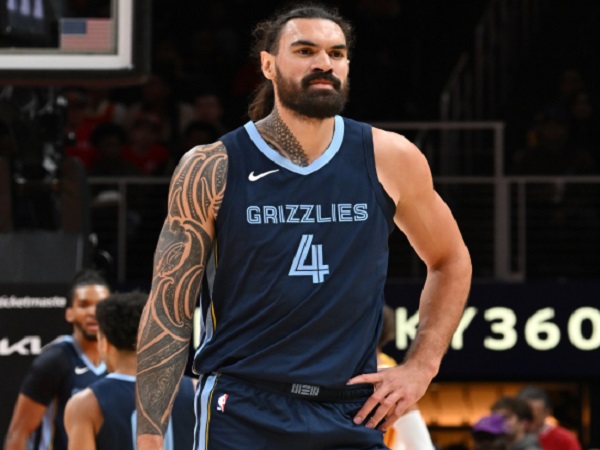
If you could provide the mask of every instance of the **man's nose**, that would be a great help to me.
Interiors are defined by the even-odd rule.
[[[333,67],[332,62],[330,57],[324,49],[315,54],[312,67],[311,66],[312,71],[319,71],[328,72],[332,71]]]

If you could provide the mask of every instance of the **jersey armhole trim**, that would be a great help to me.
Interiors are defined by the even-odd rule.
[[[364,153],[367,170],[378,203],[385,216],[388,223],[389,232],[391,233],[394,227],[395,203],[387,193],[377,177],[375,158],[374,146],[371,126],[367,124],[362,124],[362,133]]]

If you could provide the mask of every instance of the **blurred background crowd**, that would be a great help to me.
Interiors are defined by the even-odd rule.
[[[252,27],[282,3],[274,1],[227,0],[212,2],[154,0],[152,8],[151,72],[142,84],[120,87],[70,85],[57,87],[57,93],[66,100],[62,121],[45,124],[38,118],[38,135],[52,128],[59,137],[61,155],[79,159],[90,177],[101,177],[93,183],[91,227],[107,257],[116,258],[115,211],[108,208],[121,198],[106,177],[169,177],[183,154],[193,146],[213,142],[222,134],[246,122],[247,101],[262,78],[250,53]],[[497,67],[508,79],[507,86],[494,109],[472,113],[470,120],[501,120],[505,125],[504,172],[508,175],[547,176],[600,175],[600,155],[597,101],[599,68],[596,57],[599,40],[594,20],[599,10],[598,2],[558,0],[554,2],[526,2],[534,7],[528,51],[511,69]],[[372,123],[440,120],[440,99],[460,55],[474,46],[473,40],[487,11],[496,3],[514,9],[513,2],[482,0],[447,2],[439,0],[358,0],[325,2],[336,5],[355,25],[357,40],[351,59],[351,94],[345,115]],[[597,194],[598,185],[549,183],[529,185],[526,198],[536,207],[528,211],[528,279],[589,279],[599,275],[593,266],[599,263],[600,243],[581,222],[600,224],[600,207]],[[148,279],[153,238],[160,228],[166,199],[166,183],[149,183],[129,185],[127,211],[128,252],[130,256],[129,279]],[[0,110],[0,154],[24,161],[15,147],[27,147],[14,139],[11,123],[14,113],[4,104]],[[36,217],[31,205],[22,201],[15,213],[16,228],[53,227],[51,219]],[[32,89],[4,86],[0,97],[26,104]],[[104,10],[109,2],[75,2],[86,13]],[[476,161],[459,175],[486,175],[487,166]],[[392,273],[401,277],[402,264],[392,254]],[[34,178],[39,168],[19,168],[25,177]],[[565,243],[555,238],[562,235],[574,237]],[[464,205],[465,214],[474,209],[472,202]],[[490,276],[490,270],[484,268],[479,275]],[[461,204],[453,207],[461,214]]]

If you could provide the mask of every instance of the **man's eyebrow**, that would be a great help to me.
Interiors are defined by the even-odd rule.
[[[297,46],[305,46],[314,47],[318,46],[314,42],[305,40],[298,40],[293,42],[289,45],[292,47]],[[343,44],[338,44],[331,47],[332,49],[341,50],[345,50],[347,49],[347,45]]]

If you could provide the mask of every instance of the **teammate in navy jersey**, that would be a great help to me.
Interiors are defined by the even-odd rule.
[[[34,361],[22,384],[5,441],[4,450],[46,449],[67,450],[67,438],[63,423],[64,409],[68,399],[74,394],[106,374],[105,364],[101,362],[97,347],[96,336],[98,327],[95,315],[96,305],[110,294],[110,288],[101,275],[91,270],[84,270],[75,276],[67,296],[66,320],[73,325],[73,333],[69,336],[61,336],[46,346]]]
[[[201,299],[202,342],[195,357],[194,368],[201,376],[197,397],[196,449],[384,449],[382,432],[423,395],[436,373],[460,318],[470,287],[471,267],[469,255],[451,211],[434,190],[429,167],[422,153],[404,137],[338,116],[346,102],[352,32],[349,24],[335,12],[319,6],[298,6],[256,27],[257,49],[266,81],[249,108],[251,121],[213,144],[194,148],[184,156],[174,174],[169,191],[169,210],[156,248],[152,289],[141,323],[138,351],[138,449],[161,449],[176,388],[184,369],[196,301],[205,275],[206,283]],[[429,270],[421,298],[419,330],[402,365],[377,373],[376,354],[388,260],[388,238],[395,225],[401,228]]]
[[[98,337],[98,345],[101,356],[106,363],[109,374],[104,378],[93,383],[86,389],[73,396],[68,402],[65,412],[65,426],[69,440],[69,450],[114,450],[135,450],[135,395],[136,349],[137,333],[141,314],[147,298],[146,294],[136,291],[129,293],[115,293],[97,306],[97,318],[99,326]],[[174,403],[172,419],[165,437],[165,450],[193,450],[194,410],[194,388],[192,379],[184,376]]]

